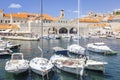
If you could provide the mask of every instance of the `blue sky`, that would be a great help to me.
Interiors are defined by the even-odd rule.
[[[63,9],[65,10],[65,17],[69,19],[76,18],[77,18],[77,4],[78,0],[43,0],[43,13],[48,14],[54,17],[59,16],[60,14],[60,10]],[[93,11],[91,12],[103,13],[107,13],[111,12],[115,9],[119,9],[120,7],[120,0],[80,0],[80,9],[81,13],[80,11],[81,14],[79,15],[85,15],[89,13],[87,12]],[[40,0],[1,0],[0,5],[0,9],[4,9],[5,13],[9,13],[22,12],[40,13]]]

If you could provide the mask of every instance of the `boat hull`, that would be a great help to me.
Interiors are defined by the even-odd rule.
[[[42,71],[38,69],[31,68],[31,70],[35,73],[40,74],[38,75],[44,76],[48,74],[52,69],[44,70]]]
[[[86,69],[92,70],[96,71],[105,72],[105,69],[104,65],[89,65],[84,68]]]
[[[29,63],[28,65],[29,62],[27,61],[23,62],[23,61],[16,62],[12,62],[8,61],[6,64],[5,69],[7,72],[17,74],[27,71],[29,67]]]
[[[47,60],[49,59],[43,58],[39,57],[41,58],[37,57],[33,59],[30,61],[30,67],[32,71],[42,76],[44,76],[48,74],[52,69],[53,67],[52,63]]]
[[[70,68],[65,66],[54,65],[57,67],[57,68],[61,70],[69,73],[76,74],[82,76],[81,73],[82,70],[85,70],[80,67],[71,68],[70,66]]]
[[[28,69],[20,69],[18,70],[6,70],[7,72],[15,74],[18,74],[28,71]]]

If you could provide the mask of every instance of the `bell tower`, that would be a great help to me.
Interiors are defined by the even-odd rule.
[[[64,18],[63,17],[65,16],[63,8],[60,12],[60,17]]]

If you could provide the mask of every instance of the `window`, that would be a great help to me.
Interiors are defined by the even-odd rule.
[[[8,23],[10,23],[10,20],[8,20]]]
[[[7,20],[5,20],[5,23],[7,23]]]
[[[2,23],[3,23],[2,19],[1,22]]]

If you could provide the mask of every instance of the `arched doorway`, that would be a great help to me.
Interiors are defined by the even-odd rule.
[[[69,32],[71,34],[77,34],[77,29],[75,28],[71,28]]]
[[[48,34],[57,34],[57,29],[54,27],[48,29]]]
[[[68,32],[68,30],[67,29],[63,27],[64,28],[59,29],[59,33],[62,34],[67,34]]]

